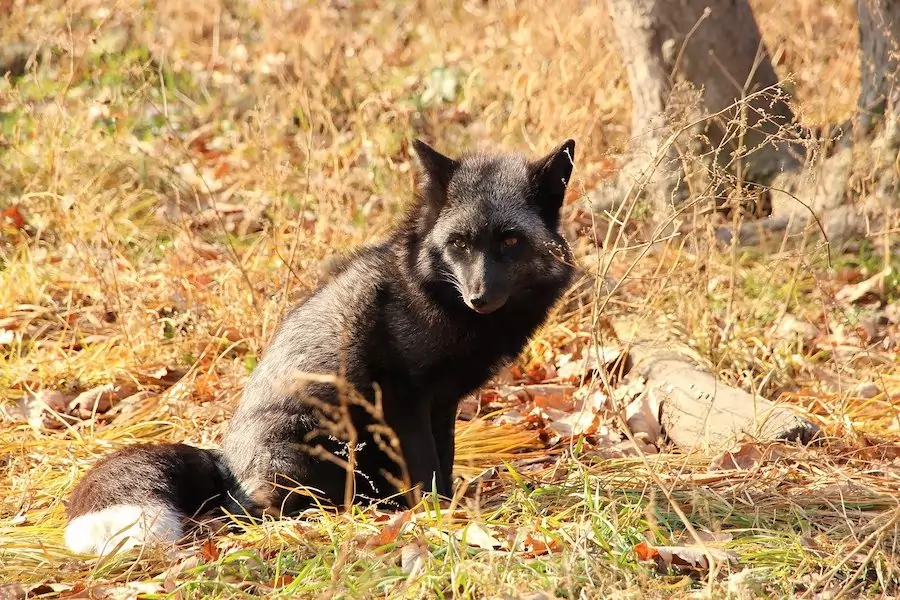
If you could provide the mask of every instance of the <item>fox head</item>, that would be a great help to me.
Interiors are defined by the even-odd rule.
[[[529,291],[546,290],[561,293],[572,274],[570,249],[558,232],[560,211],[574,164],[574,140],[568,140],[539,160],[531,161],[519,155],[471,154],[452,160],[418,139],[413,144],[420,172],[419,201],[415,227],[417,242],[412,257],[419,275],[452,301],[460,302],[473,311],[483,314],[493,313],[512,303],[529,301]]]

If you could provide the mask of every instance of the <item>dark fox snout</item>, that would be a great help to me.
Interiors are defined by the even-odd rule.
[[[502,307],[506,302],[508,297],[505,295],[499,296],[480,293],[476,294],[471,294],[466,301],[466,304],[472,309],[481,314],[488,314],[493,312]]]
[[[481,314],[489,314],[504,306],[509,299],[511,291],[507,275],[502,266],[497,264],[486,253],[475,256],[475,260],[461,269],[458,278],[461,283],[460,289],[461,295],[466,305],[471,309]]]

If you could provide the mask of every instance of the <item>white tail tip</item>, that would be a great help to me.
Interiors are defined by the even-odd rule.
[[[172,544],[183,537],[181,517],[177,511],[168,506],[117,505],[76,517],[68,525],[65,531],[65,546],[74,553],[101,555],[113,552],[121,542],[121,550],[125,550],[138,546],[157,543]]]

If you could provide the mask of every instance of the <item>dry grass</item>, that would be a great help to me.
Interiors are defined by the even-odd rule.
[[[0,406],[7,410],[35,390],[83,391],[105,383],[132,384],[140,390],[111,422],[91,417],[58,429],[0,420],[0,453],[5,476],[0,511],[0,582],[19,582],[47,594],[146,582],[123,593],[173,593],[178,597],[298,596],[513,597],[543,590],[564,597],[794,594],[830,590],[898,593],[896,400],[900,395],[897,347],[879,340],[899,333],[876,321],[876,335],[867,329],[877,309],[833,302],[836,288],[880,269],[885,258],[876,246],[827,265],[821,248],[740,255],[714,247],[706,234],[697,234],[690,251],[673,240],[635,263],[640,250],[623,250],[610,261],[610,273],[630,276],[606,306],[606,317],[669,333],[689,342],[726,381],[804,406],[819,417],[830,441],[818,450],[784,450],[781,458],[749,472],[708,474],[709,457],[662,454],[639,459],[602,460],[578,445],[547,450],[534,432],[478,420],[460,425],[460,471],[468,477],[495,466],[485,485],[448,514],[426,505],[400,537],[375,550],[356,543],[385,527],[371,510],[336,516],[322,511],[297,521],[267,524],[171,558],[156,550],[95,563],[72,556],[62,548],[63,500],[94,458],[137,440],[177,440],[214,445],[241,389],[284,308],[318,284],[321,262],[336,252],[382,235],[413,191],[407,140],[419,135],[451,154],[469,146],[501,146],[538,154],[569,136],[579,141],[573,202],[613,172],[612,152],[626,140],[630,99],[602,2],[277,2],[158,1],[152,11],[139,2],[19,2],[0,24],[0,40],[52,45],[41,64],[14,83],[0,84],[0,210],[17,205],[28,225],[20,230],[7,212],[0,243],[0,334]],[[840,122],[852,113],[858,85],[852,1],[755,2],[754,7],[781,74],[793,77],[799,115],[809,124]],[[729,532],[742,564],[691,578],[659,575],[632,551],[646,535],[657,544],[672,543],[684,527],[672,505],[679,505],[696,528]],[[553,354],[575,334],[593,334],[592,295],[587,306],[554,320],[520,363]],[[772,332],[787,313],[808,320],[840,348],[817,352]],[[451,534],[473,520],[517,551],[468,548]],[[585,268],[601,260],[588,234],[575,243]],[[554,541],[547,555],[533,549],[541,534]],[[409,577],[410,554],[422,560]],[[166,372],[182,375],[173,387]]]

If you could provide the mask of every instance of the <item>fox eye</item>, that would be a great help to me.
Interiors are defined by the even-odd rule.
[[[518,236],[512,235],[508,235],[501,241],[505,247],[511,247],[516,246],[519,242]]]
[[[459,237],[454,237],[451,242],[454,246],[460,249],[464,249],[468,248],[468,244],[463,238]]]

